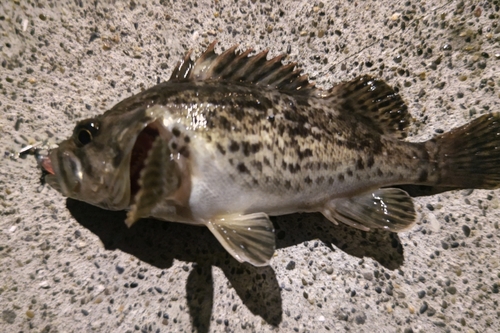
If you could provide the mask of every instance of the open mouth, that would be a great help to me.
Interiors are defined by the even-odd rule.
[[[156,127],[154,123],[151,123],[139,133],[131,153],[130,166],[130,179],[131,199],[132,203],[136,195],[140,189],[140,185],[139,182],[141,170],[145,167],[145,162],[149,151],[152,147],[154,140],[159,136],[159,132]]]

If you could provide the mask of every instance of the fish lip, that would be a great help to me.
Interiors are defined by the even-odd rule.
[[[55,174],[49,154],[46,155],[42,156],[41,156],[38,162],[39,166],[42,170],[42,172],[47,173],[45,174],[55,175]]]

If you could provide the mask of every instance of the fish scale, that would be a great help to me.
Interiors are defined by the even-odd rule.
[[[169,80],[124,100],[100,116],[78,122],[71,137],[40,159],[46,182],[65,195],[107,209],[128,211],[126,223],[129,227],[142,217],[206,226],[236,260],[259,266],[268,265],[275,249],[274,228],[268,216],[300,212],[319,212],[334,223],[340,222],[366,231],[377,228],[397,232],[410,229],[417,222],[413,201],[406,192],[394,186],[411,184],[457,188],[498,188],[500,183],[500,113],[486,114],[467,124],[424,142],[413,143],[404,141],[410,118],[407,107],[397,91],[382,81],[365,75],[336,85],[327,90],[318,89],[292,64],[282,65],[283,55],[267,60],[267,50],[250,57],[251,50],[237,52],[237,45],[217,56],[213,42],[198,59],[192,61],[190,52],[177,64]]]

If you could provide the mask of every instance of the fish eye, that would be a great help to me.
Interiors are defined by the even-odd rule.
[[[84,146],[88,144],[92,141],[94,137],[97,133],[99,128],[98,123],[94,121],[88,121],[90,122],[85,122],[78,125],[75,129],[75,135],[76,143],[80,146]]]
[[[92,140],[92,135],[89,130],[85,129],[80,129],[78,135],[78,141],[83,145],[85,145],[91,142]]]

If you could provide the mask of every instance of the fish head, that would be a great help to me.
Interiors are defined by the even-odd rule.
[[[161,123],[159,116],[160,110],[156,107],[136,107],[138,108],[118,112],[113,108],[99,117],[82,120],[76,125],[70,138],[60,143],[57,148],[50,150],[48,154],[39,160],[39,164],[45,172],[45,182],[66,196],[78,200],[109,210],[122,210],[128,208],[138,190],[138,180],[149,150],[158,134]]]

